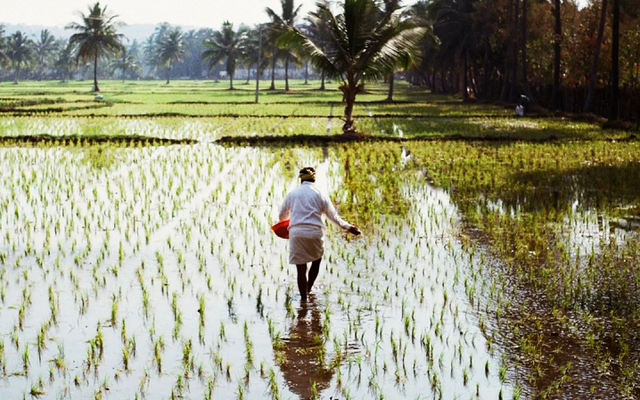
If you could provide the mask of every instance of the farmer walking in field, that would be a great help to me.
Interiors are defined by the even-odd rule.
[[[323,234],[326,227],[321,217],[323,214],[331,221],[345,230],[355,235],[362,234],[359,229],[345,221],[339,216],[329,198],[321,193],[315,186],[315,170],[311,167],[305,167],[298,173],[302,184],[287,195],[279,213],[279,221],[289,220],[289,262],[297,266],[297,282],[301,297],[301,301],[305,302],[317,277],[324,250],[323,239]],[[307,265],[311,261],[308,279],[307,278]]]

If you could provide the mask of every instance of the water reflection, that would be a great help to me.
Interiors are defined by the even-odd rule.
[[[290,390],[305,400],[313,398],[329,387],[334,372],[325,363],[325,347],[322,335],[321,313],[314,296],[310,293],[308,302],[299,309],[296,319],[289,328],[288,337],[283,339],[285,360],[280,364],[280,368]]]

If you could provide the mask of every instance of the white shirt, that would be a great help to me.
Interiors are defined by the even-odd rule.
[[[292,228],[314,228],[322,230],[326,228],[321,216],[325,214],[328,219],[345,230],[350,228],[352,225],[345,221],[339,216],[329,198],[322,194],[315,186],[312,182],[305,181],[297,188],[287,195],[281,208],[279,214],[279,221],[290,219],[289,230]]]

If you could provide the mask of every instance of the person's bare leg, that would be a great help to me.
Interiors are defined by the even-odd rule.
[[[319,259],[312,262],[311,267],[309,271],[309,276],[307,286],[307,293],[311,293],[313,285],[319,273],[319,269],[322,258]]]
[[[306,272],[307,268],[306,264],[300,264],[296,265],[297,269],[297,282],[299,290],[301,297],[301,301],[306,301],[307,297],[307,281]]]

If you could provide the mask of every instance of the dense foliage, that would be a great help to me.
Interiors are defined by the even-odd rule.
[[[465,98],[514,103],[520,101],[521,95],[527,95],[533,105],[573,112],[591,112],[614,119],[618,117],[634,120],[640,118],[640,0],[590,0],[586,2],[571,0],[421,0],[402,9],[402,18],[423,27],[427,32],[418,47],[423,56],[413,64],[400,63],[393,69],[414,84],[423,86],[437,93],[459,93]],[[308,78],[311,54],[280,45],[282,34],[295,27],[305,34],[319,51],[324,51],[331,36],[329,17],[323,18],[323,1],[307,16],[299,15],[300,6],[291,0],[282,0],[281,10],[265,9],[265,24],[249,27],[242,25],[237,28],[238,40],[234,45],[236,56],[219,58],[214,64],[203,59],[203,53],[211,49],[207,47],[231,31],[207,29],[183,31],[166,23],[159,24],[155,32],[142,43],[120,40],[123,49],[117,50],[115,45],[101,56],[109,59],[109,68],[102,68],[96,72],[99,78],[146,79],[194,79],[230,77],[230,70],[239,77],[255,76],[259,58],[261,75],[266,72],[272,80],[284,78],[286,91],[289,77]],[[82,46],[70,46],[67,39],[55,37],[46,29],[33,39],[20,32],[8,33],[0,26],[0,78],[5,80],[90,78],[95,69],[97,57],[78,56]],[[162,57],[162,43],[166,45],[172,33],[181,50],[178,59]],[[397,1],[367,1],[382,10]],[[362,18],[364,35],[375,35]],[[324,78],[325,70],[312,68],[311,73]],[[391,82],[388,100],[392,100],[393,74],[387,76]],[[348,1],[331,8],[339,14]],[[105,25],[113,22],[105,14]]]

